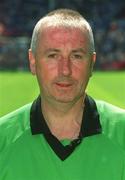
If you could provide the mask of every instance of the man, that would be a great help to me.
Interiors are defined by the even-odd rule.
[[[31,104],[26,105],[14,112],[0,119],[0,138],[0,180],[39,180],[43,179],[48,180],[93,180],[125,180],[125,162],[124,149],[125,145],[124,140],[125,130],[125,111],[101,101],[96,101],[85,93],[86,87],[91,76],[96,57],[93,36],[91,28],[87,21],[76,11],[65,9],[60,9],[49,13],[36,24],[33,34],[31,44],[31,48],[29,51],[29,57],[30,67],[32,74],[36,75],[40,89],[40,96]]]

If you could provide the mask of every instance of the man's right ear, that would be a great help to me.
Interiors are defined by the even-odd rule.
[[[30,48],[28,52],[29,58],[29,64],[31,73],[34,75],[36,74],[36,63],[35,65],[36,61],[34,55],[35,54],[33,54],[31,49]]]

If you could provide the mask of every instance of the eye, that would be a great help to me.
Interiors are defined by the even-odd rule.
[[[48,55],[48,58],[53,59],[57,58],[58,56],[56,53],[52,53]]]
[[[83,59],[83,55],[79,54],[72,54],[71,57],[72,60],[82,60]]]

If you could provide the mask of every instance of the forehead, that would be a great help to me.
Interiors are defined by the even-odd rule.
[[[77,46],[77,44],[81,45],[85,45],[86,44],[87,46],[88,36],[88,35],[85,28],[85,31],[84,29],[82,30],[78,28],[74,28],[58,27],[48,27],[43,29],[42,30],[40,38],[40,41],[43,45],[43,43],[48,44],[57,44],[57,45],[70,43],[74,45],[76,44]]]

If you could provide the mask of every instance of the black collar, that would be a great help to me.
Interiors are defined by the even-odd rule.
[[[95,102],[90,96],[86,96],[85,101],[85,107],[83,116],[82,121],[81,130],[79,136],[79,138],[73,141],[68,145],[64,146],[62,144],[56,137],[52,135],[44,119],[41,109],[41,100],[40,95],[33,103],[31,108],[30,115],[30,123],[32,135],[40,134],[42,133],[51,147],[60,159],[65,160],[74,150],[77,145],[80,144],[84,136],[85,137],[101,133],[101,125],[99,120],[99,116]]]

